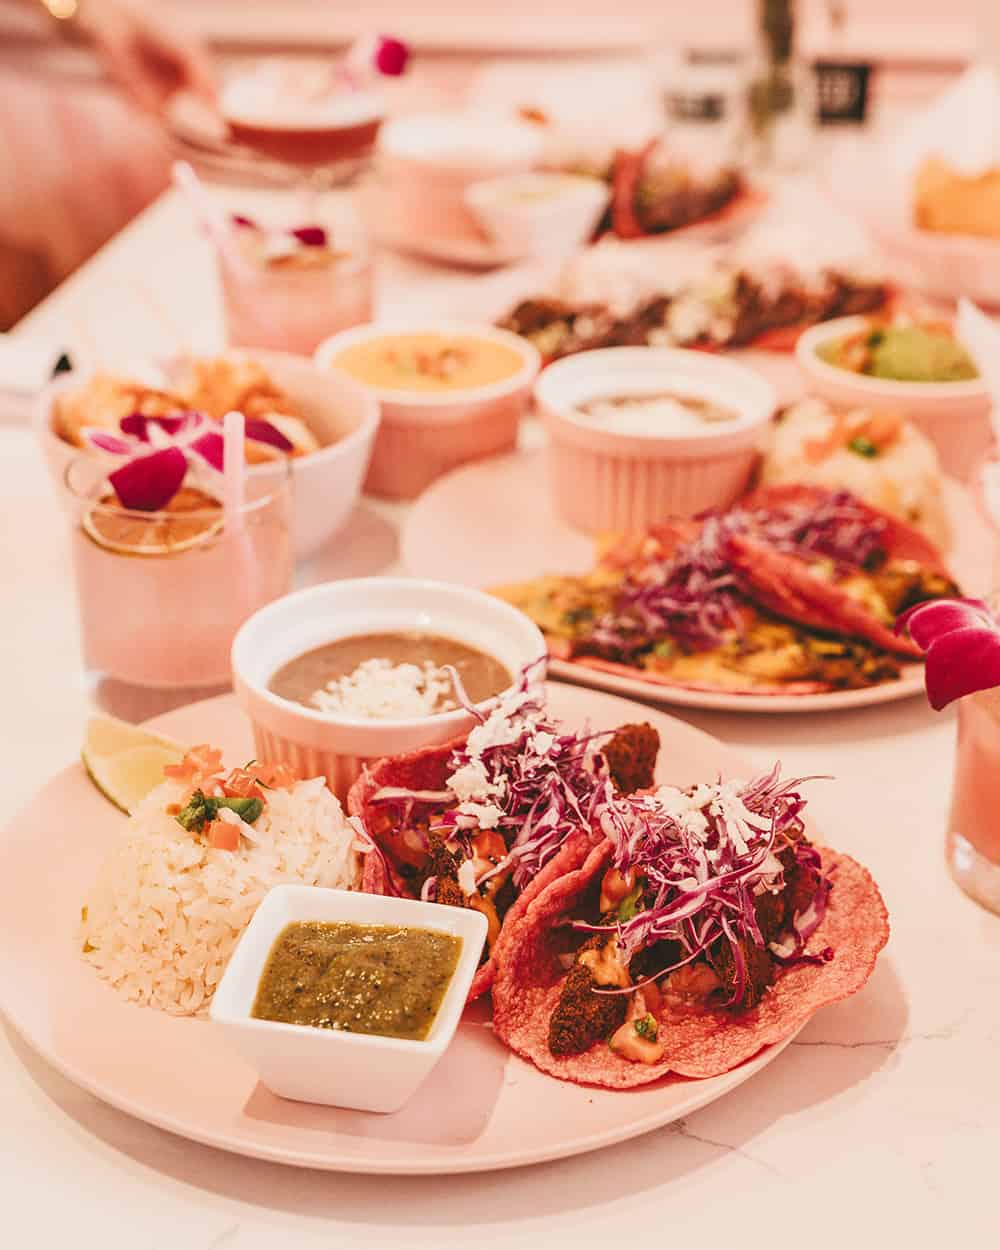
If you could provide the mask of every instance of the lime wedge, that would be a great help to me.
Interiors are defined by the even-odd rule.
[[[84,766],[90,778],[103,795],[124,812],[130,813],[147,794],[164,780],[163,773],[164,765],[180,763],[185,751],[185,747],[165,737],[112,717],[101,716],[92,718],[87,725],[81,755]]]

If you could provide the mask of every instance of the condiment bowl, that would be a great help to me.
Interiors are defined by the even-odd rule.
[[[446,391],[426,392],[362,385],[381,405],[381,423],[365,484],[366,492],[390,499],[413,499],[437,478],[462,464],[514,449],[520,421],[529,399],[531,386],[541,366],[540,357],[534,346],[519,336],[489,325],[446,321],[422,323],[377,323],[348,330],[327,339],[317,350],[315,358],[318,367],[330,376],[345,376],[336,359],[346,348],[394,334],[424,333],[468,336],[503,345],[518,353],[522,362],[517,372],[493,384]]]
[[[641,531],[670,516],[691,516],[711,507],[727,508],[746,490],[755,467],[766,428],[778,402],[772,385],[745,366],[703,352],[647,347],[620,347],[586,352],[549,365],[536,383],[535,398],[549,435],[549,470],[556,506],[567,522],[588,533]],[[651,428],[642,432],[624,432],[584,417],[578,407],[587,401],[614,396],[653,396],[659,394],[710,401],[733,411],[731,420],[710,422],[694,432]]]
[[[812,327],[798,339],[796,350],[797,362],[812,391],[833,403],[854,408],[861,406],[901,413],[928,436],[936,446],[944,471],[965,481],[992,444],[992,431],[989,417],[991,402],[987,386],[981,378],[950,382],[916,382],[872,377],[841,368],[822,359],[817,353],[824,345],[856,333],[867,325],[866,317],[848,317],[831,320]]]
[[[210,1019],[223,1030],[230,1043],[256,1070],[263,1084],[278,1096],[299,1101],[384,1113],[398,1110],[424,1080],[453,1040],[479,960],[487,930],[486,916],[477,911],[400,898],[298,885],[274,886],[258,908],[231,957],[210,1007]],[[260,1019],[251,1015],[261,976],[277,936],[292,922],[339,922],[424,928],[453,935],[463,941],[459,959],[427,1038],[418,1041]]]
[[[319,370],[309,359],[278,351],[256,350],[248,354],[261,363],[323,444],[317,451],[291,459],[293,475],[293,528],[295,555],[300,559],[315,554],[342,528],[359,500],[380,420],[378,404],[371,394],[344,376]],[[68,466],[80,453],[80,449],[64,441],[54,430],[56,397],[86,385],[89,374],[75,371],[58,377],[38,395],[34,419],[36,433],[57,488],[61,490]],[[263,480],[285,474],[284,461],[276,468],[264,463],[248,466],[248,475]],[[168,378],[185,363],[177,359],[157,368],[152,376],[164,375]],[[123,377],[133,376],[127,368],[120,370]]]
[[[302,776],[325,776],[331,788],[342,798],[368,761],[448,741],[469,732],[476,719],[465,707],[408,720],[359,719],[313,709],[280,696],[268,687],[276,671],[296,656],[340,638],[414,629],[455,639],[495,656],[516,679],[523,668],[540,662],[537,677],[544,676],[545,641],[537,626],[518,610],[481,591],[439,582],[402,578],[361,578],[322,584],[283,597],[249,619],[236,636],[231,653],[235,693],[251,722],[258,756],[271,762],[287,762]]]
[[[552,172],[535,172],[484,180],[470,185],[465,191],[465,200],[487,234],[505,253],[514,256],[571,254],[590,239],[608,204],[610,190],[602,180],[592,177]]]
[[[421,239],[483,240],[481,225],[464,198],[467,187],[494,176],[526,172],[539,162],[544,144],[539,128],[511,117],[474,112],[428,113],[393,118],[381,128],[376,149],[376,172],[380,193],[391,200],[396,218],[406,224],[406,233],[417,245]]]

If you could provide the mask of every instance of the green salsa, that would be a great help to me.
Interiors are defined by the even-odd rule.
[[[412,1040],[425,1040],[429,1033],[456,968],[462,948],[462,938],[440,931],[418,928],[338,922],[292,922],[276,938],[261,975],[251,1015],[258,1019]]]
[[[882,325],[819,345],[816,352],[826,363],[871,377],[900,381],[919,382],[951,382],[975,379],[979,375],[974,362],[962,346],[947,330],[915,325]]]

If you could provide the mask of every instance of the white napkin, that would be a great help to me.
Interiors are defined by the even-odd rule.
[[[889,145],[889,156],[898,173],[909,178],[926,157],[937,155],[963,174],[974,176],[1000,164],[1000,72],[990,63],[972,67],[925,109],[912,117]]]
[[[995,436],[1000,443],[1000,326],[964,296],[959,302],[955,328],[956,336],[972,357],[981,376],[990,392],[993,404],[991,414]]]

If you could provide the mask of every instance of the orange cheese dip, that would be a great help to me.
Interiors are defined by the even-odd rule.
[[[472,335],[448,335],[432,333],[399,333],[348,346],[334,358],[334,364],[360,382],[379,389],[432,393],[453,392],[489,386],[510,379],[522,369],[524,361],[520,353],[508,345]]]

